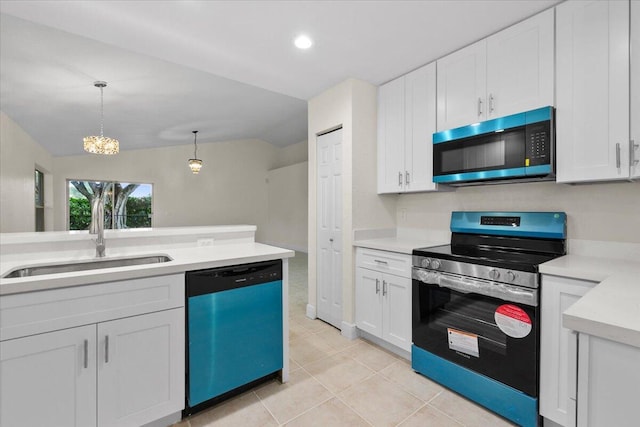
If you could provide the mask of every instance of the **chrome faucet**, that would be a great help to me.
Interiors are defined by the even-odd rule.
[[[91,214],[91,221],[89,233],[92,234],[97,234],[97,237],[94,241],[96,245],[96,257],[105,257],[105,253],[106,245],[104,237],[104,203],[102,197],[94,197],[92,201]]]

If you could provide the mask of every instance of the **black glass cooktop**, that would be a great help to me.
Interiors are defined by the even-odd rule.
[[[460,233],[452,233],[451,244],[432,247],[413,249],[413,255],[456,261],[531,272],[538,272],[538,265],[553,259],[566,253],[565,240],[493,236],[489,235],[475,235]]]
[[[440,246],[416,249],[413,251],[413,255],[456,261],[489,266],[537,273],[539,264],[546,262],[560,256],[556,254],[550,254],[528,253],[496,249],[473,247],[453,247],[449,244]]]

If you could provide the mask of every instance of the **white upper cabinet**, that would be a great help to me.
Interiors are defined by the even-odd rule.
[[[487,119],[496,118],[554,104],[554,11],[550,9],[487,38]]]
[[[432,136],[435,131],[436,103],[436,74],[435,63],[432,63],[379,87],[378,96],[378,193],[395,193],[437,190],[437,186],[432,181]]]
[[[550,9],[465,48],[451,54],[437,61],[438,74],[437,89],[437,130],[440,131],[554,104],[554,11]]]
[[[635,1],[631,3],[631,82],[631,139],[633,142],[630,147],[630,154],[631,176],[635,178],[640,178],[640,2]]]
[[[556,122],[557,182],[577,182],[625,179],[630,178],[629,107],[630,98],[629,73],[629,37],[630,5],[628,1],[568,1],[556,7],[557,61],[557,101]]]
[[[397,193],[403,191],[404,177],[404,145],[405,131],[404,104],[405,80],[404,76],[379,87],[378,96],[378,193]]]
[[[454,128],[484,120],[486,116],[485,96],[486,92],[486,39],[451,54],[437,61],[437,131]]]

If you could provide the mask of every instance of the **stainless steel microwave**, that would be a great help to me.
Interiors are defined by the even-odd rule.
[[[486,121],[433,134],[433,182],[452,185],[464,185],[549,180],[555,180],[555,162],[554,111],[553,107],[544,107],[538,109]]]

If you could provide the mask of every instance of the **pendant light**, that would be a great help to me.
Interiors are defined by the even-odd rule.
[[[107,85],[107,83],[103,81],[95,81],[93,86],[100,88],[101,96],[101,117],[100,136],[88,136],[83,139],[84,143],[84,150],[90,153],[108,155],[118,154],[119,150],[119,141],[116,139],[105,137],[103,133],[104,115],[103,90]]]
[[[196,130],[191,132],[194,134],[194,158],[188,160],[188,164],[193,174],[198,174],[201,168],[203,163],[202,160],[198,159],[197,156],[197,135],[198,131]]]

